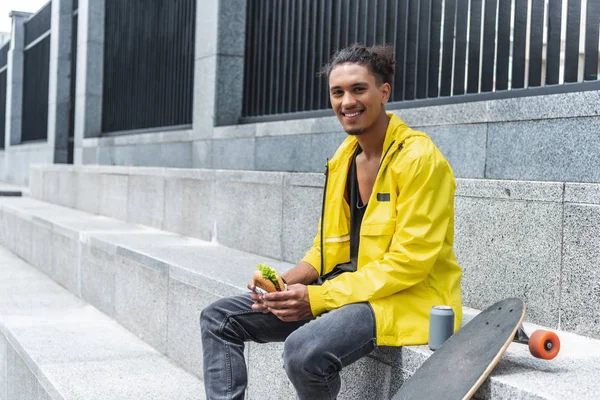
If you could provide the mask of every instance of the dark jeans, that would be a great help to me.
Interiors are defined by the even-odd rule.
[[[283,322],[272,314],[253,311],[251,307],[252,303],[249,294],[223,298],[216,301],[201,311],[200,323],[203,353],[204,381],[207,399],[243,399],[247,383],[247,375],[244,354],[244,342],[250,340],[258,343],[275,342],[285,342],[283,356],[284,368],[300,399],[335,399],[340,389],[340,370],[376,349],[376,334],[375,321],[372,309],[368,303],[351,304],[326,313],[316,318],[297,322]]]

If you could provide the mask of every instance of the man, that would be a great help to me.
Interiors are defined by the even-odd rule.
[[[394,65],[390,48],[354,45],[336,52],[323,72],[328,78],[331,107],[349,136],[340,146],[327,166],[323,212],[313,246],[296,266],[282,275],[288,285],[287,291],[263,295],[251,294],[220,299],[203,310],[201,317],[205,386],[208,399],[243,399],[247,381],[243,350],[245,341],[265,342],[284,341],[284,368],[300,399],[335,399],[339,391],[341,369],[371,352],[378,346],[397,346],[427,343],[429,312],[433,305],[451,305],[456,315],[455,330],[460,326],[462,314],[460,287],[461,272],[453,252],[455,182],[450,166],[431,140],[423,133],[409,129],[397,116],[384,112],[390,96]]]

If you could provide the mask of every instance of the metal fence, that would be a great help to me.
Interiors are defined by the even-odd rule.
[[[5,149],[5,133],[6,111],[7,78],[7,58],[8,52],[10,45],[10,41],[4,45],[4,46],[0,48],[0,149]]]
[[[196,0],[158,0],[150,2],[142,0],[106,0],[102,129],[103,133],[152,128],[188,125],[192,123],[195,20]]]
[[[78,16],[78,1],[74,0],[73,3],[71,49],[70,78],[69,117],[68,140],[68,148],[67,163],[72,164],[74,160],[74,148],[75,114],[76,88],[77,64],[77,60]]]
[[[10,42],[6,42],[0,49],[0,69],[7,67],[8,57],[8,53],[10,46]]]
[[[25,23],[25,42],[23,80],[22,130],[21,142],[25,142],[43,140],[47,139],[49,77],[51,12],[51,1]]]
[[[317,0],[248,0],[243,117],[246,122],[268,119],[285,118],[281,114],[324,109],[328,107],[327,81],[314,75],[335,50],[356,42],[368,45],[388,43],[394,47],[396,66],[390,108],[444,103],[598,88],[598,31],[600,20],[600,1],[594,0]],[[580,49],[580,32],[583,23],[585,28],[585,45]],[[569,83],[587,81],[574,86]],[[561,37],[563,27],[566,34]]]

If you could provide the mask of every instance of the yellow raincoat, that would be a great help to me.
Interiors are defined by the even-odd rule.
[[[461,272],[453,251],[454,229],[454,195],[456,186],[452,171],[445,158],[426,134],[411,129],[395,115],[389,113],[390,119],[386,134],[379,171],[361,224],[357,271],[343,274],[318,286],[312,285],[307,288],[312,311],[315,316],[351,303],[369,302],[375,314],[378,346],[397,346],[428,343],[429,313],[433,305],[451,305],[455,313],[455,331],[459,328],[462,317],[460,285]],[[323,212],[313,247],[306,254],[303,260],[311,265],[322,275],[329,273],[336,265],[350,262],[350,209],[344,197],[349,164],[358,143],[355,137],[349,136],[341,145],[328,165]]]

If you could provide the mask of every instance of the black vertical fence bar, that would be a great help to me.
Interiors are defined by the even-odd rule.
[[[300,96],[301,104],[300,108],[304,110],[310,109],[311,107],[308,101],[310,99],[313,80],[309,80],[310,68],[312,68],[312,58],[314,53],[314,49],[312,45],[311,29],[305,29],[310,26],[313,0],[309,0],[304,2],[305,13],[304,17],[303,47],[303,62],[299,63],[302,65],[301,77],[303,81]]]
[[[158,52],[157,48],[148,44],[143,42],[139,44],[144,47],[143,51],[133,53],[135,59],[134,63],[135,67],[134,75],[142,78],[134,81],[134,91],[137,97],[143,93],[141,82],[157,79],[158,73],[154,71],[149,71],[141,67]],[[162,13],[158,13],[150,14],[148,8],[143,11],[145,18],[152,21],[156,24],[160,24],[164,21],[177,21],[175,6],[173,3],[173,7],[164,7]],[[167,112],[163,124],[168,126],[174,118],[176,104],[175,87],[171,85],[167,85],[166,97],[175,100],[168,103]],[[174,60],[176,55],[175,49],[171,47],[167,47],[167,51],[165,55],[167,60]],[[166,71],[166,81],[171,82],[177,66],[175,62],[172,68]],[[134,121],[134,126],[140,126],[143,122],[143,113],[136,113],[136,117]],[[142,99],[145,108],[150,107],[150,101],[145,95]],[[168,27],[169,31],[175,42],[177,41],[176,34],[172,27]],[[141,31],[146,31],[147,27],[145,25]],[[153,34],[146,32],[149,36]]]
[[[377,14],[378,15],[377,22],[377,28],[378,26],[377,35],[377,43],[387,43],[386,40],[388,27],[387,22],[388,7],[387,0],[380,0],[380,7]]]
[[[4,46],[0,48],[0,69],[1,69],[6,66],[7,66],[8,58],[8,53],[10,45],[10,42],[7,42]]]
[[[420,99],[427,97],[427,89],[428,69],[430,54],[430,46],[431,6],[431,0],[421,0],[418,18],[419,22],[418,37],[417,64],[416,84],[417,90],[416,97]]]
[[[78,14],[74,13],[72,17],[72,38],[71,45],[70,68],[70,84],[69,107],[69,120],[68,143],[68,158],[67,162],[71,165],[74,161],[74,141],[75,119],[76,84],[77,68],[77,40],[78,18]]]
[[[395,30],[397,31],[394,49],[396,64],[396,78],[394,84],[394,88],[392,96],[393,101],[404,101],[405,86],[407,70],[407,65],[406,60],[408,45],[407,40],[408,26],[407,19],[409,3],[409,0],[399,0],[396,4]]]
[[[529,65],[529,72],[528,87],[536,87],[541,85],[542,67],[543,36],[544,20],[544,0],[532,0],[531,5],[532,6],[531,15]]]
[[[291,22],[290,22],[292,10],[290,1],[284,1],[283,29],[284,33],[282,45],[282,74],[280,98],[277,105],[279,110],[283,113],[287,112],[287,97],[289,89],[289,81],[290,77],[289,72],[289,59],[288,59],[290,52],[289,46],[290,36]],[[260,24],[256,23],[255,26]]]
[[[345,19],[346,37],[345,45],[358,42],[359,41],[358,34],[358,27],[360,23],[360,12],[359,8],[360,4],[360,0],[348,0],[345,4],[345,9],[346,15]]]
[[[498,33],[497,46],[496,69],[496,91],[508,89],[509,66],[510,48],[511,20],[511,1],[499,0],[498,5]]]
[[[481,71],[481,92],[489,92],[493,90],[494,82],[494,71],[496,46],[495,41],[496,37],[496,22],[497,0],[485,0],[484,7],[484,22],[482,62]]]
[[[404,100],[411,100],[415,99],[416,93],[417,52],[418,48],[418,37],[420,0],[409,0],[409,5],[407,19],[407,25],[408,29],[407,34],[406,51],[405,72],[405,76],[404,80],[405,84],[404,96]]]
[[[288,44],[293,44],[287,49],[288,70],[290,81],[288,81],[287,95],[285,100],[286,106],[286,112],[290,112],[295,111],[293,101],[294,96],[296,96],[295,87],[297,79],[296,73],[297,69],[295,55],[298,38],[296,33],[298,21],[298,6],[297,2],[301,0],[290,0],[290,11],[288,25],[289,32],[288,35],[289,40]]]
[[[514,39],[513,44],[513,60],[512,71],[511,88],[524,88],[525,82],[525,70],[527,22],[528,3],[527,0],[515,0],[515,18],[513,34]]]
[[[427,97],[433,98],[438,97],[439,93],[440,51],[441,30],[442,10],[442,0],[432,0],[431,5],[430,36],[430,51],[428,67],[429,69],[429,75],[427,81]]]
[[[386,9],[386,16],[385,23],[386,27],[384,43],[392,45],[396,41],[396,35],[400,32],[397,32],[397,28],[396,24],[397,18],[397,6],[399,1],[387,0]]]
[[[481,53],[480,49],[481,41],[481,28],[482,6],[482,0],[471,0],[470,20],[469,29],[468,64],[467,87],[467,93],[476,93],[479,91],[480,75],[479,71],[480,67],[480,57]]]
[[[451,96],[453,69],[454,45],[454,37],[456,14],[456,0],[446,0],[445,4],[444,19],[444,26],[442,50],[442,64],[441,71],[440,96]]]
[[[266,101],[265,114],[273,114],[274,95],[273,90],[274,90],[275,62],[276,55],[275,51],[276,31],[277,27],[276,20],[278,4],[278,0],[272,0],[269,9],[268,30],[267,43],[268,47],[267,62],[268,66],[266,78],[265,97]]]
[[[157,1],[149,3],[143,0],[105,0],[105,38],[103,79],[102,132],[113,132],[184,125],[192,124],[193,82],[194,70],[195,12],[196,2],[192,0]],[[256,103],[253,98],[243,102],[246,109],[254,107]],[[253,79],[246,79],[246,84],[254,83]],[[246,46],[251,50],[256,50],[251,46]]]
[[[0,48],[0,149],[4,149],[5,145],[5,136],[6,106],[7,84],[7,66],[8,56],[7,58],[10,43],[6,43],[3,47]]]
[[[313,18],[311,28],[315,33],[313,37],[313,43],[315,53],[313,57],[313,67],[311,75],[315,83],[313,87],[311,104],[314,109],[324,108],[321,104],[322,93],[324,92],[325,88],[324,84],[326,80],[325,78],[320,76],[319,73],[323,64],[324,50],[324,39],[326,35],[324,31],[326,28],[324,22],[325,21],[324,2],[318,2],[315,6],[313,14]],[[321,35],[316,33],[321,29]]]
[[[375,21],[375,40],[372,44],[381,44],[385,43],[386,22],[387,16],[386,0],[378,0],[377,4],[377,8],[375,10],[375,14],[373,17],[373,21]]]
[[[264,52],[265,33],[264,32],[268,24],[264,23],[258,25],[259,28],[257,36],[257,47],[256,51],[257,55],[257,63],[254,65],[257,70],[257,80],[256,87],[258,90],[256,91],[255,112],[258,115],[263,115],[263,103],[261,97],[261,93],[263,89],[264,81],[264,76],[265,62],[266,58]],[[258,7],[258,20],[264,22],[266,5],[265,1],[261,1]]]
[[[356,41],[364,44],[368,44],[368,34],[369,28],[370,10],[372,13],[372,8],[368,1],[369,0],[363,0],[358,2],[357,3],[357,9],[355,13],[355,23],[357,27],[356,32]]]
[[[294,48],[295,52],[296,78],[294,81],[293,109],[297,111],[302,110],[301,101],[303,83],[302,80],[302,66],[305,65],[305,60],[302,60],[302,47],[304,46],[303,39],[303,23],[304,15],[306,10],[303,6],[304,0],[298,0],[297,3],[296,43]]]
[[[321,101],[325,88],[326,79],[320,76],[320,71],[323,65],[324,51],[324,41],[325,35],[322,31],[320,35],[316,33],[313,36],[313,46],[315,53],[313,56],[313,67],[310,76],[314,82],[311,105],[314,109],[318,109],[322,108]],[[324,4],[320,2],[314,7],[312,27],[317,33],[320,26],[324,31]]]
[[[326,27],[324,31],[324,49],[321,60],[321,66],[324,66],[328,60],[332,52],[332,33],[333,11],[333,6],[332,1],[327,1],[323,8],[327,13],[328,18],[325,18],[326,23]],[[326,76],[320,78],[323,85],[324,90],[322,92],[319,104],[319,109],[327,108],[329,105],[329,89],[328,80]]]
[[[244,94],[242,102],[242,111],[243,115],[252,115],[251,109],[250,109],[255,92],[253,82],[256,75],[253,72],[253,58],[256,53],[253,46],[254,42],[252,38],[256,36],[254,30],[257,24],[254,23],[254,19],[253,12],[255,8],[249,0],[246,15],[246,33],[247,37],[245,43],[244,74]],[[280,113],[282,111],[277,108],[276,113]]]
[[[0,149],[5,149],[5,132],[6,112],[5,114],[6,106],[7,80],[7,71],[5,68],[0,74]],[[0,63],[0,70],[5,66]]]
[[[597,80],[598,72],[598,54],[599,38],[600,10],[600,4],[596,1],[588,1],[587,6],[586,28],[585,47],[584,72],[584,80]]]
[[[332,32],[333,39],[332,43],[334,51],[340,48],[342,43],[342,32],[343,16],[342,12],[343,12],[343,0],[331,0],[335,1],[334,28]]]
[[[457,0],[456,33],[456,43],[454,71],[453,95],[461,95],[465,93],[466,64],[467,46],[467,35],[469,4],[469,0]]]
[[[49,79],[50,36],[46,36],[45,38],[32,47],[26,50],[24,56],[24,67],[22,117],[22,132],[21,141],[25,142],[43,140],[47,139]]]
[[[369,9],[368,19],[370,23],[368,27],[368,32],[370,32],[370,37],[365,45],[369,46],[374,44],[378,41],[379,35],[379,31],[383,26],[378,20],[378,18],[381,14],[379,8],[383,0],[371,0]]]
[[[351,7],[353,10],[352,3],[357,0],[344,0],[342,8],[343,12],[342,21],[343,21],[342,26],[342,36],[341,43],[340,47],[342,48],[347,46],[350,42],[350,29],[351,23],[347,23],[351,20],[351,15],[350,11]]]
[[[567,27],[565,49],[565,82],[577,82],[578,78],[579,58],[580,25],[581,4],[580,0],[569,0],[567,8]]]
[[[546,67],[546,84],[559,84],[560,64],[560,44],[562,8],[563,0],[549,0],[548,7],[548,31],[547,44]]]

